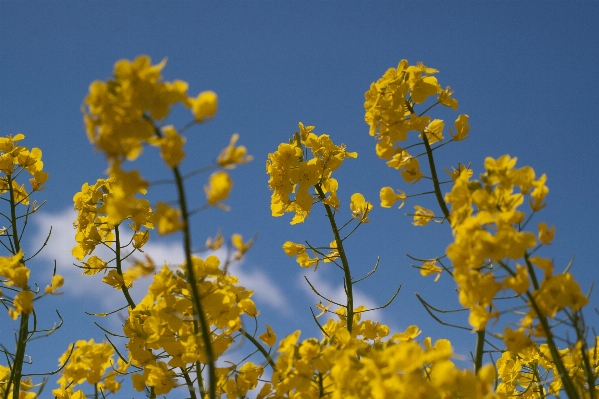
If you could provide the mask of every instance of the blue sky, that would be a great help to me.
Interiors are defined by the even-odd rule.
[[[101,178],[106,167],[102,154],[94,152],[85,135],[80,108],[92,80],[110,78],[115,60],[149,54],[155,63],[166,57],[165,79],[189,81],[190,93],[213,89],[219,96],[219,113],[212,123],[189,129],[185,170],[211,163],[236,131],[255,161],[233,171],[234,189],[228,203],[232,211],[209,210],[196,216],[193,236],[199,246],[221,226],[226,237],[237,232],[249,237],[258,232],[258,241],[237,270],[256,294],[261,328],[270,323],[280,337],[301,327],[304,337],[319,335],[308,310],[319,300],[303,282],[304,274],[327,294],[341,298],[341,275],[322,265],[316,273],[302,269],[280,249],[285,240],[326,244],[331,240],[323,211],[316,211],[303,226],[289,226],[289,217],[275,219],[270,216],[270,194],[264,169],[265,157],[293,134],[299,121],[316,126],[316,132],[330,134],[333,140],[360,154],[356,160],[347,160],[338,174],[342,210],[347,214],[350,195],[358,191],[377,204],[380,187],[390,185],[413,193],[429,189],[424,185],[409,187],[374,154],[374,142],[363,119],[364,91],[386,71],[404,58],[436,68],[441,86],[451,85],[460,104],[459,112],[470,115],[470,139],[441,150],[437,163],[442,168],[470,162],[478,175],[485,157],[508,154],[548,176],[548,205],[538,218],[556,226],[556,239],[545,255],[553,258],[559,271],[575,256],[573,271],[585,291],[599,276],[595,254],[599,216],[594,206],[598,197],[597,134],[599,103],[597,2],[346,2],[135,2],[30,2],[0,1],[0,135],[25,133],[24,145],[41,148],[50,180],[38,198],[48,201],[29,228],[30,252],[41,243],[49,225],[54,226],[49,245],[31,266],[43,286],[56,258],[58,271],[69,279],[63,296],[44,299],[38,306],[47,313],[58,307],[65,325],[51,337],[32,344],[33,370],[52,369],[70,341],[103,336],[84,311],[101,312],[120,304],[119,293],[101,285],[99,278],[82,278],[73,264],[72,198],[83,183]],[[369,272],[380,255],[379,272],[357,287],[362,301],[373,306],[385,303],[400,283],[403,288],[393,305],[374,315],[398,330],[417,323],[425,336],[450,338],[463,356],[474,344],[474,336],[439,326],[422,310],[413,293],[417,292],[441,307],[456,304],[453,283],[445,276],[437,283],[419,276],[404,253],[420,257],[438,257],[452,238],[447,225],[416,228],[404,214],[429,201],[411,201],[401,210],[376,208],[371,215],[372,223],[361,227],[350,241],[350,262],[356,276]],[[152,254],[176,262],[181,257],[175,236],[152,243]],[[157,154],[149,150],[138,164],[145,176],[167,176]],[[190,181],[189,192],[201,202],[206,175]],[[189,117],[176,112],[172,122],[181,127]],[[12,332],[2,327],[2,343],[9,343]],[[48,325],[57,320],[53,313],[40,318]],[[117,329],[120,320],[100,320]],[[445,112],[450,125],[457,115]],[[597,326],[597,317],[590,316],[590,323]]]

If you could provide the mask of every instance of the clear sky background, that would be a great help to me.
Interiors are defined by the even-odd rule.
[[[474,346],[474,335],[442,327],[426,314],[413,295],[416,291],[439,307],[450,308],[457,304],[453,283],[444,275],[438,283],[420,276],[404,253],[426,258],[440,256],[452,238],[448,224],[417,229],[405,215],[416,204],[433,206],[429,199],[413,199],[401,210],[379,208],[379,188],[390,185],[412,193],[430,190],[425,182],[410,188],[374,154],[374,142],[364,121],[364,93],[384,72],[404,58],[414,65],[418,60],[440,71],[437,76],[442,86],[451,86],[460,105],[459,112],[470,115],[471,139],[443,148],[437,161],[440,169],[470,162],[477,176],[486,156],[517,155],[519,166],[529,165],[548,176],[548,206],[534,222],[544,220],[558,229],[553,246],[542,254],[553,258],[559,271],[575,256],[573,271],[585,292],[599,276],[597,258],[599,215],[595,207],[598,196],[599,53],[598,2],[574,2],[260,2],[30,2],[0,1],[0,135],[25,133],[24,145],[42,148],[45,170],[51,174],[46,189],[36,197],[49,201],[28,227],[26,249],[33,254],[53,225],[50,243],[31,265],[39,285],[46,285],[56,259],[58,272],[68,278],[63,295],[36,304],[44,329],[57,320],[54,308],[64,317],[64,327],[47,339],[36,341],[30,346],[35,371],[52,370],[69,342],[104,335],[83,312],[106,312],[124,304],[121,294],[102,284],[99,276],[81,277],[70,254],[74,241],[72,198],[82,184],[103,177],[106,164],[102,155],[94,152],[85,135],[80,108],[92,80],[110,78],[115,60],[149,54],[155,63],[166,57],[165,80],[181,79],[190,83],[190,94],[213,89],[219,96],[219,113],[211,123],[188,130],[186,171],[211,163],[236,131],[255,160],[231,173],[235,182],[228,214],[213,208],[194,217],[194,244],[200,246],[221,227],[227,237],[237,232],[248,238],[258,232],[258,240],[241,265],[234,268],[242,283],[255,290],[255,299],[261,311],[259,332],[269,323],[280,337],[302,328],[302,337],[320,336],[308,309],[319,301],[303,280],[304,274],[325,294],[343,300],[341,274],[322,264],[316,273],[301,268],[280,249],[286,240],[325,245],[332,239],[323,211],[317,209],[303,226],[289,226],[290,216],[276,219],[270,216],[270,198],[264,166],[267,155],[290,138],[300,121],[360,154],[356,160],[347,160],[336,176],[340,183],[341,221],[349,215],[349,196],[359,191],[377,205],[371,215],[372,224],[362,226],[348,242],[350,262],[355,276],[367,274],[380,255],[379,272],[358,286],[357,302],[372,306],[383,305],[401,283],[401,292],[390,307],[369,315],[398,330],[417,323],[427,336],[451,338],[458,353],[466,356]],[[178,262],[183,256],[176,236],[160,240],[154,235],[147,251],[158,261]],[[167,177],[163,163],[152,150],[138,164],[147,178]],[[189,181],[189,193],[201,206],[206,175]],[[0,336],[4,345],[12,342],[13,327],[3,315]],[[171,122],[180,127],[190,120],[188,115],[178,111]],[[118,318],[98,320],[116,332],[121,322]],[[457,114],[444,112],[450,127]],[[597,315],[589,315],[589,323],[599,327]],[[140,393],[127,391],[127,397],[143,397]],[[161,197],[175,198],[166,188]]]

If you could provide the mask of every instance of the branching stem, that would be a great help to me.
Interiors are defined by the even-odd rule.
[[[347,300],[346,308],[347,310],[347,328],[350,333],[352,331],[354,314],[353,291],[352,286],[353,286],[351,274],[347,257],[344,250],[343,243],[340,237],[338,229],[335,220],[333,211],[330,206],[324,202],[326,198],[320,183],[319,183],[314,186],[319,197],[325,208],[331,227],[333,231],[338,252],[341,259],[343,268],[345,285],[345,289]]]

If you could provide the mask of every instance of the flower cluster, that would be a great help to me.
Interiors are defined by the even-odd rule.
[[[7,298],[9,316],[13,319],[17,319],[21,314],[28,315],[33,312],[33,301],[36,295],[29,288],[30,269],[24,264],[24,254],[19,245],[21,239],[19,229],[16,224],[18,218],[24,217],[17,213],[17,207],[21,205],[27,208],[25,215],[35,212],[39,208],[36,203],[30,204],[30,197],[33,192],[42,190],[49,176],[43,169],[42,152],[39,148],[30,149],[19,144],[26,137],[20,133],[14,136],[10,135],[0,138],[0,196],[10,205],[10,210],[4,216],[11,224],[7,227],[0,229],[0,236],[9,237],[9,246],[3,243],[4,248],[10,248],[11,255],[0,257],[0,295],[3,295],[3,286],[11,291],[19,291],[13,298]],[[52,282],[46,289],[46,293],[51,293],[63,284],[62,276],[55,275]],[[23,170],[30,175],[30,192],[24,184],[20,185],[16,180]]]
[[[189,283],[185,265],[179,270],[173,270],[165,266],[155,275],[144,299],[133,309],[129,309],[129,315],[124,326],[124,331],[128,339],[127,346],[129,350],[131,364],[144,372],[132,376],[135,389],[141,391],[147,386],[154,387],[156,394],[165,394],[175,387],[177,374],[174,369],[186,370],[197,362],[207,364],[205,345],[198,333]],[[219,267],[220,261],[215,255],[204,259],[193,257],[193,268],[197,284],[211,332],[210,340],[217,359],[234,341],[234,335],[241,327],[241,315],[245,314],[251,317],[259,315],[254,303],[250,298],[253,292],[239,285],[236,277],[226,273]]]
[[[324,263],[333,262],[340,257],[337,240],[333,240],[327,248],[320,248],[306,247],[306,245],[288,241],[283,244],[283,251],[289,256],[296,256],[296,261],[301,267],[308,268],[315,267],[315,271],[321,259]],[[365,200],[364,196],[360,193],[354,193],[350,199],[350,209],[352,212],[352,217],[360,223],[366,223],[370,222],[368,216],[373,207],[371,203]],[[311,258],[307,251],[309,248],[313,254]],[[322,249],[330,251],[326,254],[322,253]]]
[[[233,340],[232,335],[241,327],[241,314],[258,315],[254,304],[249,298],[252,293],[237,285],[237,279],[219,268],[218,258],[210,257],[205,261],[192,256],[191,240],[184,240],[185,263],[178,272],[165,267],[154,275],[154,282],[143,300],[136,304],[127,292],[136,278],[153,273],[155,268],[153,260],[148,256],[143,260],[136,259],[128,270],[122,270],[122,261],[132,253],[124,250],[129,246],[141,253],[154,228],[162,235],[181,232],[187,239],[190,235],[190,214],[207,206],[229,209],[223,203],[230,193],[233,183],[225,169],[214,172],[205,187],[206,205],[193,211],[188,209],[184,180],[202,171],[216,168],[231,169],[252,160],[245,147],[237,145],[239,135],[235,134],[212,166],[182,175],[179,168],[185,157],[185,137],[180,133],[194,124],[205,122],[216,114],[218,101],[215,92],[205,91],[194,98],[187,95],[187,83],[179,80],[172,82],[163,82],[161,72],[167,61],[153,66],[149,57],[141,56],[132,61],[120,60],[115,65],[112,79],[92,82],[84,106],[84,119],[90,141],[106,155],[109,165],[107,179],[99,179],[94,185],[86,183],[74,198],[77,219],[74,224],[77,229],[74,256],[83,262],[84,275],[105,271],[104,282],[123,292],[129,306],[129,316],[124,326],[125,334],[128,338],[129,362],[141,372],[132,376],[134,387],[140,391],[149,387],[156,394],[166,393],[177,385],[177,377],[189,378],[190,373],[199,374],[204,366],[208,368],[207,388],[216,389],[215,361]],[[137,159],[146,145],[157,147],[165,164],[173,173],[173,180],[178,196],[178,207],[171,201],[158,201],[153,207],[145,197],[150,185],[137,170],[125,171],[122,166],[125,162]],[[173,107],[178,104],[191,110],[194,119],[180,130],[164,123]],[[239,260],[254,241],[244,242],[240,235],[234,235],[232,244],[237,250],[234,257]],[[109,262],[92,253],[99,244],[107,247],[115,254]],[[122,227],[126,221],[133,234],[128,243],[123,240]],[[206,245],[210,248],[218,248],[223,236],[219,239]],[[200,390],[204,389],[204,382],[197,382]]]
[[[343,309],[336,312],[339,320],[330,319],[322,328],[325,337],[320,341],[315,338],[299,340],[300,330],[280,340],[275,370],[272,375],[271,382],[264,385],[258,397],[265,398],[288,398],[292,397],[313,398],[327,397],[336,398],[435,398],[496,398],[491,388],[494,380],[493,366],[487,366],[476,375],[470,371],[459,370],[450,360],[453,355],[451,344],[446,340],[440,340],[434,343],[428,337],[420,344],[415,338],[422,332],[414,325],[402,332],[395,333],[389,340],[389,328],[377,322],[360,320],[360,313],[364,308],[358,306],[351,334],[347,328]]]
[[[77,232],[75,237],[77,244],[72,251],[73,256],[79,260],[92,253],[98,245],[115,243],[115,228],[126,220],[132,221],[129,225],[134,233],[134,246],[138,249],[149,240],[149,229],[153,229],[153,213],[148,200],[137,198],[137,194],[145,194],[148,184],[139,175],[138,171],[124,172],[114,163],[109,179],[99,179],[92,185],[84,183],[80,192],[76,193],[73,199],[77,217],[74,223]],[[86,270],[87,274],[94,274],[102,269],[89,266]],[[95,265],[98,261],[92,261]]]
[[[485,172],[479,181],[471,181],[468,174],[463,173],[457,178],[451,191],[445,196],[452,209],[450,220],[454,231],[454,241],[447,249],[447,254],[454,267],[454,276],[460,291],[459,299],[462,305],[470,309],[470,323],[476,329],[483,329],[490,318],[496,316],[492,301],[500,290],[511,290],[518,295],[531,291],[533,299],[544,316],[554,317],[557,311],[568,308],[575,311],[581,309],[588,301],[569,273],[554,275],[552,261],[538,256],[528,257],[528,253],[538,244],[537,235],[542,244],[550,244],[553,233],[543,222],[537,232],[525,231],[521,227],[525,220],[525,213],[518,208],[527,200],[533,214],[543,208],[548,189],[545,185],[546,175],[536,178],[534,170],[529,167],[516,168],[516,159],[505,155],[497,159],[489,158],[485,160]],[[544,278],[537,284],[533,266],[543,272]],[[503,277],[488,267],[492,263],[500,266],[498,270],[508,275]],[[529,317],[525,318],[526,324],[530,324],[534,311],[531,307]],[[522,259],[524,263],[511,266],[508,262]]]
[[[102,271],[105,273],[104,282],[118,290],[131,288],[135,279],[153,272],[154,268],[153,262],[148,257],[146,262],[139,261],[124,273],[121,268],[121,261],[125,256],[123,252],[124,248],[131,245],[134,251],[144,251],[140,249],[147,243],[150,237],[149,229],[153,229],[155,216],[148,200],[135,197],[146,192],[147,183],[140,177],[137,171],[125,172],[118,167],[118,163],[114,163],[110,169],[110,175],[108,179],[99,179],[92,185],[86,183],[82,186],[82,190],[74,196],[74,205],[77,212],[77,218],[74,224],[77,231],[75,237],[77,243],[71,252],[75,258],[83,262],[83,274],[94,275]],[[110,248],[116,256],[108,262],[97,255],[91,255],[98,245]],[[129,220],[128,226],[133,233],[129,244],[125,245],[122,241],[121,235],[123,231],[121,227],[124,220]],[[117,266],[108,266],[114,260]]]
[[[497,387],[497,393],[526,398],[544,398],[547,394],[558,396],[563,388],[563,381],[559,377],[560,373],[553,359],[549,346],[545,344],[538,345],[528,341],[525,345],[521,345],[504,352],[496,364],[500,382]],[[595,381],[599,372],[599,356],[596,348],[599,342],[595,341],[595,346],[584,351],[582,347],[582,342],[578,342],[570,348],[566,348],[560,351],[561,359],[564,363],[569,376],[574,382],[580,397],[591,397],[599,395],[599,386],[593,386],[594,393],[585,394],[585,386],[589,377]],[[586,360],[594,371],[593,375],[588,375],[586,371],[585,362]]]
[[[113,346],[109,342],[95,343],[93,339],[88,340],[90,341],[81,340],[71,345],[64,353],[59,360],[59,365],[64,367],[58,382],[60,387],[51,391],[57,399],[84,399],[85,395],[82,390],[75,390],[75,386],[85,383],[95,386],[99,391],[104,392],[109,391],[114,394],[121,388],[121,384],[115,379],[126,371],[127,365],[120,359],[115,367],[113,358],[114,352]]]
[[[451,97],[452,92],[450,88],[442,89],[433,75],[439,71],[427,67],[421,63],[411,67],[406,60],[402,60],[396,68],[389,68],[377,82],[371,84],[370,89],[365,94],[366,100],[364,106],[366,110],[365,121],[370,127],[370,135],[377,138],[376,152],[379,157],[386,160],[389,167],[399,170],[405,181],[409,183],[416,183],[424,176],[420,169],[419,161],[397,143],[408,141],[408,132],[415,131],[420,132],[420,138],[425,134],[429,144],[441,142],[443,138],[444,121],[437,119],[433,120],[428,116],[417,115],[414,111],[414,105],[425,103],[428,97],[436,96],[436,104],[441,104],[457,111],[458,101]],[[455,123],[456,134],[451,133],[454,140],[458,141],[466,138],[469,128],[467,115],[460,115]],[[389,197],[387,189],[385,198]]]
[[[277,151],[268,155],[266,170],[269,177],[269,186],[272,191],[271,206],[272,215],[276,217],[281,216],[287,212],[295,212],[291,224],[302,223],[309,214],[315,198],[337,210],[339,204],[339,200],[336,194],[338,187],[338,181],[331,176],[332,172],[339,168],[346,158],[357,158],[357,152],[347,152],[344,145],[335,145],[327,134],[317,135],[313,133],[314,126],[304,126],[300,121],[299,126],[300,132],[295,134],[289,144],[284,143],[279,145]],[[310,193],[311,187],[316,187],[316,193]],[[311,156],[308,160],[307,149],[311,149]],[[295,194],[295,198],[290,198],[291,194]]]
[[[166,59],[156,65],[152,65],[149,56],[139,56],[133,61],[121,60],[116,63],[114,69],[114,78],[107,81],[94,81],[89,88],[89,93],[85,100],[86,110],[85,116],[88,138],[111,159],[135,159],[140,155],[144,143],[149,143],[160,147],[163,158],[170,167],[176,166],[183,158],[182,147],[184,140],[172,126],[163,130],[164,136],[156,138],[152,120],[162,121],[169,115],[171,107],[179,103],[191,109],[196,121],[202,121],[213,116],[217,108],[217,96],[212,92],[204,92],[193,98],[187,96],[188,83],[181,81],[163,82],[161,72],[166,64]]]
[[[16,204],[29,205],[29,195],[25,189],[24,185],[20,186],[12,177],[12,175],[17,175],[22,168],[33,177],[29,180],[32,191],[39,191],[43,189],[49,175],[43,171],[42,152],[39,148],[34,148],[30,150],[18,144],[22,140],[26,137],[20,133],[14,136],[0,137],[0,170],[3,176],[0,180],[0,195],[10,191]]]
[[[12,367],[5,366],[0,363],[0,396],[8,398],[13,396],[14,390],[12,385],[11,376]],[[30,391],[35,387],[31,378],[32,377],[22,378],[19,385],[20,393],[19,399],[37,399],[38,395],[34,392]]]
[[[404,60],[389,70],[366,92],[366,121],[377,141],[375,152],[409,184],[425,178],[417,157],[427,156],[433,191],[422,193],[435,195],[442,215],[416,204],[413,225],[448,221],[453,231],[453,241],[441,256],[421,260],[420,272],[422,276],[448,274],[456,281],[459,303],[469,311],[469,324],[478,335],[473,370],[458,368],[452,344],[447,340],[418,339],[422,331],[414,325],[395,333],[378,321],[362,320],[363,313],[388,306],[396,297],[399,289],[385,305],[370,309],[354,305],[353,286],[376,272],[379,264],[363,278],[357,278],[350,267],[346,241],[361,225],[369,223],[373,205],[359,192],[350,196],[348,222],[338,225],[338,181],[331,175],[348,159],[358,155],[301,123],[293,138],[268,156],[266,168],[272,193],[271,210],[274,217],[293,212],[292,224],[303,223],[317,201],[324,205],[334,239],[323,248],[286,241],[282,250],[305,268],[317,267],[321,261],[339,268],[346,301],[340,303],[312,289],[329,305],[315,305],[322,313],[314,317],[323,337],[301,339],[299,330],[278,341],[269,324],[259,337],[245,331],[246,322],[259,316],[252,294],[228,269],[230,262],[242,259],[254,242],[234,233],[226,260],[211,255],[200,259],[196,254],[221,248],[225,240],[220,231],[201,248],[192,248],[191,216],[208,207],[229,209],[224,203],[234,185],[228,171],[252,160],[235,133],[212,165],[182,175],[179,168],[185,157],[183,130],[210,119],[217,113],[217,95],[209,90],[189,98],[185,81],[164,82],[161,73],[166,61],[153,66],[148,56],[116,62],[113,79],[93,82],[83,108],[88,137],[108,158],[107,178],[84,184],[73,200],[77,211],[75,256],[87,276],[104,272],[103,281],[122,292],[127,302],[126,310],[121,337],[127,341],[121,354],[113,342],[76,341],[60,356],[58,387],[51,392],[57,399],[86,399],[81,384],[93,385],[96,397],[112,395],[121,390],[121,376],[130,375],[135,391],[145,391],[151,399],[168,394],[177,387],[186,387],[190,398],[229,399],[255,397],[260,399],[423,398],[502,399],[515,396],[538,399],[549,397],[590,398],[599,397],[599,336],[590,341],[582,310],[590,301],[568,270],[556,274],[553,261],[537,253],[553,243],[555,228],[543,222],[527,229],[533,217],[546,206],[546,175],[538,177],[530,166],[516,168],[516,157],[487,158],[478,181],[464,164],[446,171],[451,180],[439,181],[432,152],[448,142],[466,139],[469,132],[468,115],[458,115],[449,141],[444,138],[445,121],[423,115],[439,103],[456,111],[459,105],[450,88],[442,89],[434,75],[437,71],[420,63],[412,67]],[[23,134],[0,138],[0,194],[11,209],[3,214],[10,226],[0,229],[0,242],[10,253],[0,258],[0,300],[13,320],[20,319],[15,351],[2,347],[9,366],[0,365],[0,397],[36,399],[45,383],[36,386],[24,371],[27,341],[55,330],[38,329],[33,302],[63,285],[63,278],[55,273],[46,289],[33,289],[26,257],[20,245],[27,218],[39,208],[29,197],[47,182],[39,149],[20,146]],[[126,171],[122,165],[137,158],[146,145],[155,146],[174,177],[155,184],[173,183],[178,199],[159,201],[153,206],[143,197],[151,186],[137,170]],[[134,259],[130,268],[124,271],[121,264],[135,251],[143,252],[154,227],[160,235],[181,232],[185,260],[177,266],[167,262],[157,271],[150,256]],[[213,172],[204,187],[206,203],[192,210],[185,192],[185,179],[206,171]],[[177,103],[191,110],[192,121],[179,130],[165,121]],[[138,277],[154,274],[144,298],[136,304],[128,290]],[[385,187],[380,190],[381,206],[387,208],[410,197],[401,190]],[[228,355],[234,343],[242,341],[251,345],[253,352],[237,362]],[[483,365],[483,354],[501,352],[495,365]],[[419,132],[418,143],[401,148],[411,130]],[[100,244],[113,252],[110,260],[101,259],[95,251]],[[23,171],[31,176],[29,188],[15,182]],[[436,101],[419,115],[414,110],[432,97]],[[419,145],[425,150],[415,157],[406,150]],[[490,331],[502,318],[503,333]],[[441,184],[453,184],[449,193],[441,193]],[[324,315],[334,315],[323,323],[318,320]],[[123,224],[130,228],[123,240]],[[340,307],[335,311],[328,310],[333,303]],[[430,313],[432,308],[419,297]],[[566,342],[565,350],[556,343]],[[259,353],[262,359],[249,358]]]

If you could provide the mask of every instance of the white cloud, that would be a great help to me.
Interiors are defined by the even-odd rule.
[[[122,305],[124,300],[121,294],[101,281],[101,274],[90,276],[81,275],[82,271],[73,264],[80,264],[71,254],[71,250],[75,245],[73,221],[77,218],[75,211],[68,209],[54,214],[41,212],[35,214],[32,219],[36,231],[31,242],[41,245],[46,239],[51,226],[52,232],[48,244],[35,258],[37,264],[46,264],[53,265],[56,260],[57,272],[65,278],[65,284],[61,291],[76,298],[98,298],[103,311],[110,311]],[[243,262],[232,262],[230,266],[231,272],[239,278],[240,284],[254,291],[254,298],[259,304],[271,307],[285,315],[291,314],[291,306],[281,289],[263,272],[259,270],[246,270],[247,266],[242,266]],[[134,255],[139,257],[148,254],[158,266],[166,262],[171,265],[181,264],[184,258],[183,250],[179,242],[156,239],[157,235],[153,234],[151,239],[143,248],[144,254],[138,253]],[[132,298],[137,301],[143,298],[151,281],[151,276],[136,281],[131,291]],[[213,254],[223,261],[228,257],[226,249],[198,254],[203,258]],[[108,249],[99,247],[93,253],[104,259],[110,259],[113,255]],[[40,285],[49,280],[53,268],[48,266],[40,276]],[[29,253],[34,253],[38,248],[29,248]],[[124,239],[129,240],[131,235],[124,234]]]
[[[232,273],[238,277],[241,284],[247,288],[254,291],[253,298],[260,304],[264,304],[269,306],[280,312],[283,316],[288,316],[292,314],[292,307],[278,285],[274,282],[263,272],[259,270],[245,271],[240,262],[231,266]]]
[[[57,272],[65,278],[65,284],[61,291],[77,298],[98,298],[103,310],[111,310],[122,305],[123,301],[121,294],[101,281],[102,275],[88,276],[82,275],[82,270],[74,265],[81,264],[70,252],[76,243],[73,222],[76,218],[75,211],[68,209],[55,214],[45,213],[36,214],[32,219],[36,227],[36,233],[32,241],[36,243],[43,243],[48,233],[52,228],[51,236],[46,247],[36,256],[36,262],[48,263],[53,264],[56,260]],[[138,253],[137,258],[147,253],[158,265],[166,261],[172,264],[180,263],[184,258],[182,248],[175,244],[163,241],[150,241],[144,247],[144,254]],[[152,279],[147,277],[137,281],[131,291],[132,297],[136,300],[141,300]],[[103,259],[109,259],[114,256],[108,248],[97,247],[93,253]],[[129,240],[132,234],[124,234],[124,240]],[[49,276],[52,269],[48,267],[46,276]],[[131,264],[126,260],[126,265]]]

